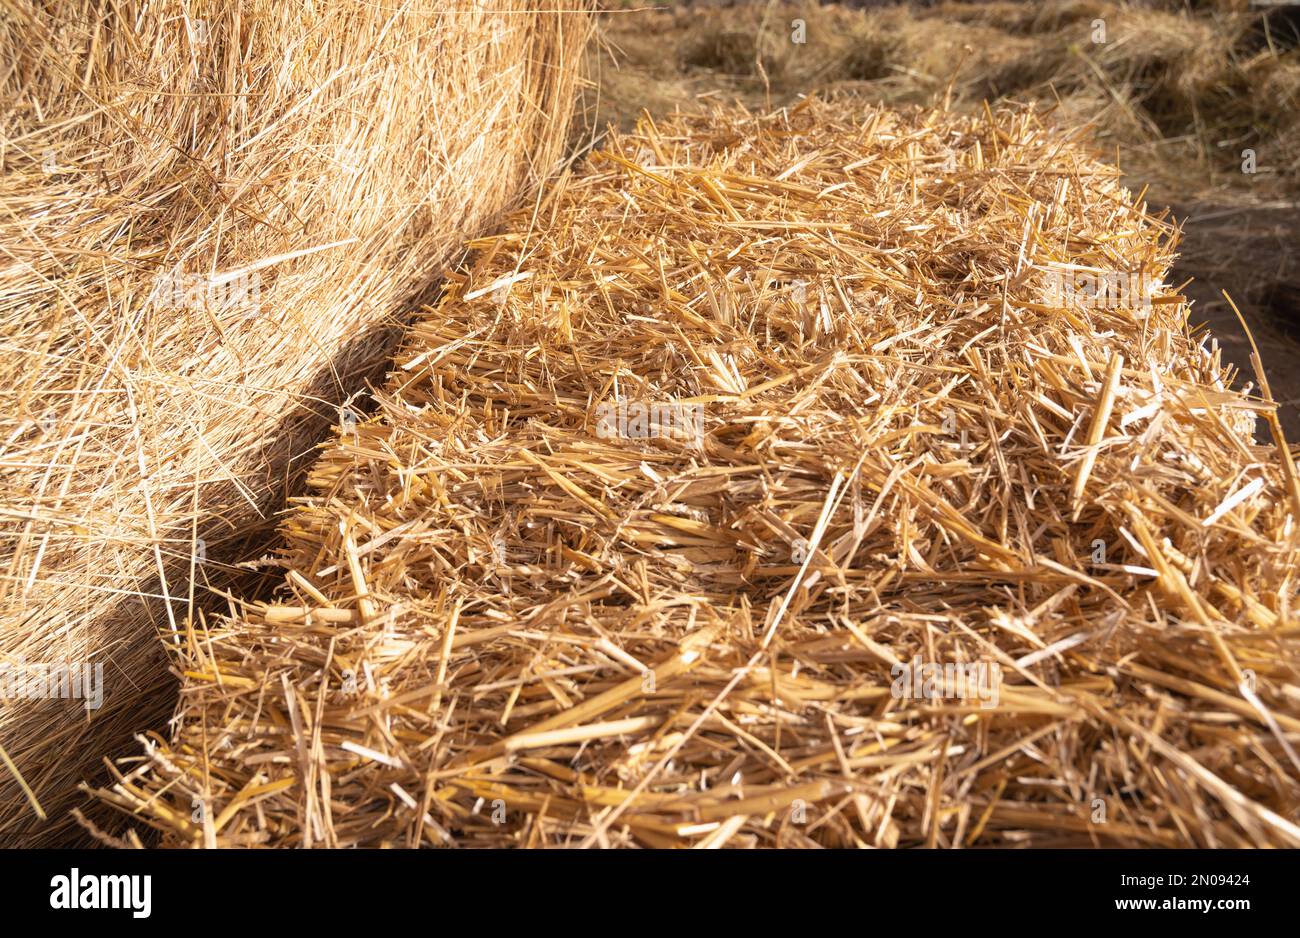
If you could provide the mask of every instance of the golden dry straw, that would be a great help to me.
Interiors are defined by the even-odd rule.
[[[8,699],[0,704],[0,845],[50,843],[74,826],[62,806],[105,755],[174,707],[159,632],[171,642],[242,545],[265,543],[285,490],[308,454],[401,332],[393,327],[468,236],[481,233],[562,158],[582,50],[590,23],[582,3],[451,0],[408,3],[188,0],[127,0],[111,3],[2,1],[0,15],[0,330],[0,661],[15,668],[66,661],[103,664],[106,699],[91,713],[81,701]]]
[[[152,736],[97,794],[176,846],[1114,846],[1300,846],[1296,586],[1300,489],[1268,395],[1235,389],[1210,338],[1188,333],[1189,306],[1165,277],[1178,235],[1082,144],[1016,107],[974,116],[809,101],[759,118],[737,109],[652,123],[616,137],[502,235],[474,241],[475,257],[408,337],[371,421],[341,430],[311,473],[311,493],[285,522],[287,575],[279,598],[186,632],[183,698],[173,737]]]
[[[1300,171],[1300,55],[1278,10],[1271,20],[1247,1],[1207,4],[1062,0],[870,4],[863,9],[799,0],[793,2],[744,4],[723,10],[675,5],[608,19],[608,58],[628,68],[602,68],[603,99],[645,106],[653,112],[672,101],[687,107],[719,86],[754,100],[783,103],[814,88],[836,87],[889,103],[926,103],[949,96],[954,103],[978,108],[982,101],[1003,98],[1053,105],[1063,126],[1094,122],[1108,148],[1122,146],[1127,169],[1140,166],[1143,177],[1168,181],[1187,198],[1189,182],[1212,171],[1219,182],[1241,179],[1241,149],[1254,149],[1264,170],[1257,182],[1293,180]]]

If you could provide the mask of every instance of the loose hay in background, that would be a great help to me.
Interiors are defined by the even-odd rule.
[[[1194,276],[1195,323],[1209,323],[1223,344],[1225,361],[1250,374],[1250,344],[1220,291],[1232,293],[1257,336],[1289,437],[1300,438],[1300,347],[1290,336],[1300,315],[1284,301],[1295,278],[1292,245],[1300,242],[1297,182],[1300,178],[1300,8],[1259,8],[1244,0],[1142,0],[1138,3],[1091,0],[854,4],[863,10],[805,0],[775,4],[764,1],[710,9],[672,4],[655,10],[605,17],[601,41],[589,47],[593,74],[599,75],[603,118],[628,129],[643,107],[656,117],[738,96],[753,109],[771,110],[818,90],[848,91],[889,106],[950,100],[952,108],[980,114],[986,99],[1036,103],[1045,109],[1044,120],[1071,133],[1090,125],[1100,149],[1118,162],[1134,192],[1149,185],[1148,199],[1184,222],[1174,281]],[[715,55],[708,38],[726,33],[752,36],[748,58]]]
[[[1189,176],[1212,177],[1220,183],[1240,179],[1241,149],[1250,147],[1267,163],[1260,181],[1295,179],[1300,159],[1287,141],[1300,131],[1300,54],[1293,29],[1279,11],[1247,10],[1248,3],[1127,2],[1108,0],[1040,0],[1032,2],[883,3],[856,9],[804,0],[779,2],[748,3],[724,10],[673,5],[653,11],[608,17],[600,50],[607,117],[631,119],[643,103],[653,111],[661,96],[688,109],[718,93],[781,105],[815,88],[842,88],[888,104],[929,103],[947,93],[956,104],[978,109],[984,100],[1009,99],[1059,107],[1058,121],[1067,127],[1093,121],[1104,144],[1123,147],[1126,169],[1139,165],[1144,176],[1186,185]]]
[[[289,479],[400,335],[396,322],[458,247],[555,166],[565,144],[579,60],[590,22],[578,3],[497,0],[386,5],[361,2],[19,2],[0,8],[1,94],[0,315],[6,341],[0,355],[0,660],[13,667],[66,660],[104,664],[105,706],[89,715],[78,700],[7,700],[0,708],[0,742],[10,759],[0,771],[0,846],[54,843],[75,827],[63,809],[77,782],[99,772],[102,757],[165,717],[175,704],[158,635],[176,633],[232,560],[266,542]]]
[[[609,144],[503,235],[477,241],[474,262],[410,334],[371,421],[342,430],[311,473],[312,494],[285,523],[287,576],[279,601],[186,632],[186,679],[174,738],[153,738],[100,795],[176,845],[992,846],[997,845],[1300,846],[1295,613],[1299,486],[1286,444],[1255,439],[1278,431],[1272,403],[1232,389],[1212,343],[1189,335],[1184,298],[1163,282],[1177,234],[1118,183],[1119,173],[1023,109],[967,117],[936,110],[900,113],[812,101],[759,119],[738,111],[643,126]],[[1153,285],[1151,303],[1053,292],[1062,275],[1129,273]],[[1002,677],[994,695],[957,688],[951,674],[908,693],[900,666],[973,664]],[[641,402],[679,408],[674,426],[620,423]]]

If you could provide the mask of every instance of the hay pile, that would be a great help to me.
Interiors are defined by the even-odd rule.
[[[2,129],[0,191],[0,316],[5,338],[0,367],[0,659],[14,666],[69,660],[104,664],[105,706],[91,715],[76,700],[7,701],[0,708],[0,846],[53,841],[71,822],[59,808],[105,753],[174,708],[159,632],[172,637],[246,545],[264,544],[289,480],[400,335],[396,322],[467,236],[479,233],[561,157],[588,18],[573,2],[505,0],[400,4],[127,0],[110,4],[19,1],[0,11]]]
[[[969,118],[938,110],[903,113],[811,100],[790,112],[683,117],[615,137],[506,234],[477,241],[474,260],[410,334],[371,421],[341,432],[311,473],[312,493],[285,522],[287,576],[279,599],[187,633],[185,686],[174,738],[156,737],[100,796],[179,845],[550,845],[679,846],[1300,845],[1295,597],[1300,493],[1289,451],[1255,440],[1257,419],[1275,426],[1273,403],[1232,389],[1216,352],[1188,333],[1185,301],[1163,282],[1177,234],[1117,182],[1120,174],[1022,109]],[[1073,289],[1111,271],[1136,275],[1150,288],[1109,303]]]
[[[1038,2],[947,2],[934,5],[884,4],[860,10],[798,0],[723,10],[678,7],[609,19],[610,60],[628,64],[624,74],[606,67],[612,112],[620,99],[667,111],[720,83],[751,100],[784,103],[812,88],[837,87],[890,103],[929,103],[948,93],[956,104],[978,109],[984,100],[1011,99],[1055,106],[1064,127],[1094,121],[1103,140],[1123,145],[1127,164],[1140,163],[1145,176],[1185,183],[1187,165],[1217,170],[1222,179],[1240,181],[1241,149],[1256,149],[1263,176],[1296,179],[1300,171],[1300,52],[1284,21],[1261,13],[1206,4],[1115,2],[1111,0],[1042,0]],[[677,56],[663,55],[664,38],[676,38]],[[804,24],[797,42],[795,23]]]

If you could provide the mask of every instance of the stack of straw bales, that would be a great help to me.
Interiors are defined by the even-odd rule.
[[[938,109],[905,114],[813,101],[762,118],[732,110],[619,135],[505,234],[485,239],[447,296],[412,330],[370,422],[343,430],[311,473],[312,493],[286,521],[288,574],[280,598],[186,635],[187,677],[174,737],[154,736],[100,796],[180,845],[548,845],[675,846],[1300,845],[1296,582],[1300,489],[1268,395],[1235,390],[1211,343],[1189,334],[1186,301],[1163,282],[1177,233],[1121,186],[1118,172],[1023,109],[964,118]],[[1095,293],[1112,272],[1129,285]]]
[[[0,658],[12,666],[68,661],[103,664],[106,702],[91,714],[75,701],[5,701],[0,707],[0,845],[47,843],[72,823],[59,808],[110,748],[172,710],[159,634],[175,640],[222,563],[264,535],[290,478],[399,335],[397,320],[469,235],[478,234],[562,157],[588,18],[574,2],[507,0],[412,3],[130,0],[108,4],[19,0],[0,11],[3,140],[0,144],[0,307],[5,337],[0,359]]]

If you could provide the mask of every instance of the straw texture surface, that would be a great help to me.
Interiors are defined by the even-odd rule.
[[[441,265],[556,166],[563,150],[588,20],[579,3],[511,0],[418,3],[132,0],[112,3],[11,1],[0,5],[0,246],[0,659],[14,667],[67,660],[104,665],[105,704],[91,713],[76,700],[6,700],[0,708],[0,846],[52,842],[70,825],[62,804],[111,748],[164,718],[175,702],[159,633],[170,643],[229,571],[228,564],[267,542],[276,512],[314,445],[392,350],[407,310],[437,279]]]
[[[474,258],[409,334],[372,419],[340,431],[311,473],[311,494],[284,523],[286,578],[279,597],[185,634],[186,678],[174,735],[153,737],[99,794],[178,846],[987,846],[992,845],[1297,846],[1296,524],[1300,490],[1267,393],[1234,390],[1211,339],[1188,334],[1188,305],[1165,277],[1177,235],[1086,148],[1017,108],[969,116],[813,101],[760,118],[739,110],[651,123],[616,137],[501,235],[476,241]]]

